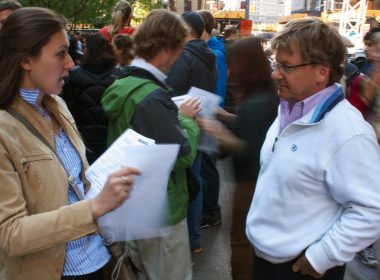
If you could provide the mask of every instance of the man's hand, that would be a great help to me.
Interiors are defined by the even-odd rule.
[[[201,111],[201,106],[200,108],[201,102],[202,101],[198,98],[192,98],[187,100],[179,106],[178,111],[178,113],[189,117],[191,118],[195,118],[196,114]]]
[[[324,274],[319,273],[316,271],[314,269],[311,265],[304,254],[296,261],[297,262],[293,264],[292,269],[294,272],[298,272],[302,274],[303,275],[307,275],[311,276],[315,278],[321,278]]]

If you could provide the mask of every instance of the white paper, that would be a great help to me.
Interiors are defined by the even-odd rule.
[[[120,137],[121,137],[120,141],[125,141],[127,144],[132,145],[150,145],[155,144],[155,140],[151,139],[140,134],[131,129],[127,129]],[[115,142],[118,144],[116,141]]]
[[[183,103],[189,99],[191,98],[191,96],[187,94],[183,95],[177,96],[171,98],[172,100],[177,106],[178,107]]]
[[[200,98],[201,100],[201,110],[198,115],[203,118],[214,120],[215,118],[217,110],[221,101],[221,97],[211,92],[206,91],[195,87],[193,87],[189,90],[188,95]],[[216,140],[205,132],[201,132],[199,140],[198,149],[203,152],[210,153],[217,153],[219,150],[218,145]]]
[[[220,97],[214,93],[194,87],[191,87],[188,93],[189,96],[196,97],[200,98],[201,102],[201,111],[199,112],[199,116],[207,118],[214,117],[215,117],[217,109],[221,101],[221,97]]]
[[[169,234],[170,228],[165,228],[168,215],[167,186],[169,177],[178,154],[179,148],[179,144],[167,144],[163,145],[135,146],[126,147],[124,151],[126,155],[124,163],[128,166],[134,167],[141,171],[142,175],[134,177],[134,185],[129,198],[122,204],[122,206],[98,219],[98,223],[100,231],[107,242],[112,242],[150,238]]]
[[[107,150],[107,151],[103,154],[86,170],[85,174],[86,178],[90,181],[91,185],[90,190],[86,194],[86,198],[89,199],[95,197],[103,188],[108,178],[109,174],[119,169],[125,165],[125,148],[129,146],[150,145],[154,144],[156,142],[154,140],[143,136],[131,129],[127,129],[123,134],[121,134]]]
[[[137,168],[142,174],[134,177],[134,185],[129,197],[120,207],[98,219],[99,231],[108,243],[122,241],[151,238],[170,234],[170,227],[165,227],[168,215],[167,186],[169,177],[177,157],[179,149],[179,144],[146,145],[149,143],[152,144],[152,139],[146,138],[132,131],[127,131],[119,137],[101,157],[91,165],[86,172],[86,176],[92,185],[89,192],[85,195],[87,199],[94,197],[101,191],[107,179],[109,174],[117,170],[122,166],[128,166]],[[144,144],[138,140],[143,140]]]

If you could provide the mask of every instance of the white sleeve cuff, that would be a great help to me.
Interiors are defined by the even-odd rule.
[[[332,261],[326,253],[321,243],[317,243],[312,245],[306,250],[305,255],[311,265],[314,269],[316,271],[319,273],[324,273],[329,269],[336,266],[342,265],[342,264]]]

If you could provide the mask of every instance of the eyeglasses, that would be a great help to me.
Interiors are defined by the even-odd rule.
[[[289,65],[279,63],[275,63],[274,66],[274,70],[278,70],[283,73],[287,74],[291,72],[295,69],[301,67],[310,65],[314,65],[317,63],[306,63],[294,65],[287,66]]]

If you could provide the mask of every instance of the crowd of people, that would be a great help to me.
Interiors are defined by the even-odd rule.
[[[223,222],[219,200],[220,177],[216,165],[218,158],[231,156],[235,180],[230,237],[232,278],[236,280],[296,280],[311,279],[344,280],[345,264],[359,254],[367,265],[378,265],[371,245],[380,238],[380,187],[376,177],[380,172],[380,29],[371,30],[365,37],[367,59],[347,62],[347,49],[336,29],[317,18],[308,18],[291,21],[270,41],[270,49],[264,48],[264,39],[258,36],[240,37],[237,26],[228,26],[221,37],[214,36],[215,19],[207,9],[178,15],[165,9],[153,10],[137,28],[129,26],[134,11],[128,1],[117,1],[112,13],[112,23],[93,34],[68,33],[64,17],[49,9],[38,7],[22,7],[16,0],[0,1],[0,278],[6,280],[20,279],[73,280],[138,279],[192,280],[192,254],[203,254],[201,229],[217,226]],[[125,166],[110,174],[101,192],[92,199],[84,199],[91,186],[84,173],[128,128],[161,144],[179,144],[179,151],[167,185],[167,215],[164,220],[171,233],[161,236],[106,244],[98,227],[98,220],[124,203],[133,193],[134,181],[144,174],[132,166]],[[221,103],[211,117],[201,117],[202,107],[201,99],[193,97],[178,105],[171,99],[188,93],[193,86],[219,96]],[[218,151],[206,151],[199,146],[200,134],[208,134],[218,145]]]

